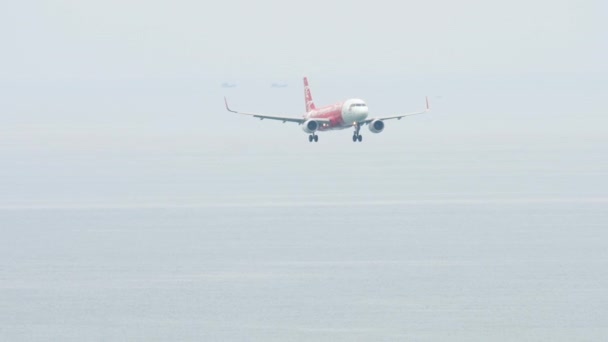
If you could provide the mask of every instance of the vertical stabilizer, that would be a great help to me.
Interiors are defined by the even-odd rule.
[[[312,110],[316,109],[315,105],[313,101],[309,86],[307,77],[304,77],[303,82],[304,80],[304,85],[305,105],[306,111],[307,113],[311,111]]]

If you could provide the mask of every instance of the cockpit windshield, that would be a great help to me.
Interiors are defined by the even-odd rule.
[[[356,104],[351,104],[350,108],[359,107],[366,107],[366,104],[362,103],[354,103]]]

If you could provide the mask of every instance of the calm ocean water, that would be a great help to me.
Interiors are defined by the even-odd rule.
[[[0,336],[3,341],[86,340],[162,341],[167,340],[516,340],[601,340],[608,335],[608,252],[605,239],[608,216],[605,203],[536,201],[437,203],[371,203],[349,206],[337,201],[320,205],[275,203],[180,208],[72,209],[0,210],[3,236],[0,254]]]
[[[564,152],[560,149],[533,150],[501,149],[446,150],[442,147],[379,154],[371,142],[344,155],[322,147],[292,155],[280,151],[206,155],[179,153],[168,155],[80,155],[27,158],[6,156],[5,160],[21,169],[3,169],[0,218],[0,341],[212,341],[495,340],[600,341],[608,338],[608,209],[605,155],[601,149]]]

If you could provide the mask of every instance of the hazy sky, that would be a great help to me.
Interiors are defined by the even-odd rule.
[[[191,153],[281,149],[296,153],[310,153],[306,136],[297,125],[255,120],[225,113],[222,96],[227,95],[236,109],[300,116],[303,110],[301,76],[309,75],[316,104],[325,104],[351,97],[365,98],[373,115],[388,115],[422,109],[425,95],[431,96],[433,114],[388,123],[384,133],[371,136],[357,148],[364,154],[400,147],[442,149],[459,145],[544,146],[555,149],[577,146],[607,149],[608,78],[608,4],[604,1],[365,1],[310,1],[295,3],[280,1],[103,1],[5,1],[0,4],[0,155],[6,163],[0,174],[5,179],[26,182],[50,165],[48,160],[65,160],[65,165],[53,172],[63,174],[77,153],[110,163],[111,156],[140,155],[144,153]],[[320,143],[337,153],[353,149],[349,131],[323,135]],[[86,173],[97,166],[93,163],[73,173]],[[286,88],[271,88],[275,81],[288,84]],[[221,88],[225,82],[238,84],[233,88]]]
[[[604,62],[608,57],[606,42],[608,4],[603,1],[424,1],[399,2],[391,1],[309,1],[295,5],[284,1],[225,1],[212,3],[196,1],[6,1],[1,6],[2,67],[0,71],[3,81],[77,80],[122,80],[131,78],[160,79],[173,77],[234,79],[252,77],[291,79],[306,74],[322,74],[328,77],[357,74],[379,77],[384,75],[439,74],[466,73],[472,75],[552,72],[567,73],[607,73],[608,68]]]
[[[523,108],[534,104],[533,96],[545,101],[544,95],[555,95],[564,104],[546,103],[544,109],[555,104],[557,109],[605,112],[607,108],[597,96],[607,95],[608,61],[608,6],[605,1],[457,1],[394,2],[310,1],[296,5],[282,1],[228,1],[209,3],[197,1],[5,1],[0,6],[0,36],[2,43],[0,71],[2,132],[12,134],[26,126],[32,129],[27,136],[46,130],[49,124],[64,125],[92,124],[98,129],[105,126],[111,131],[126,125],[154,122],[154,116],[194,114],[207,110],[210,117],[221,109],[221,96],[228,93],[240,108],[301,113],[301,76],[310,76],[316,101],[321,104],[349,97],[363,97],[375,111],[415,111],[416,100],[423,94],[460,99],[471,94],[485,95],[465,102],[476,101],[476,106],[485,105],[484,98],[516,92],[531,98],[516,98]],[[585,94],[599,101],[591,105],[564,98],[563,94]],[[269,84],[279,81],[288,83],[290,88],[269,90]],[[223,82],[238,82],[238,89],[220,89]],[[185,123],[186,127],[202,124],[205,120]],[[497,98],[490,98],[486,104],[496,103]],[[179,117],[188,122],[193,117]]]

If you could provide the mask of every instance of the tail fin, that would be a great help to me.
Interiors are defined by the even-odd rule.
[[[306,111],[307,113],[311,111],[312,110],[316,109],[316,107],[313,101],[309,86],[307,77],[304,77],[303,82],[304,80],[304,85],[305,105]]]

